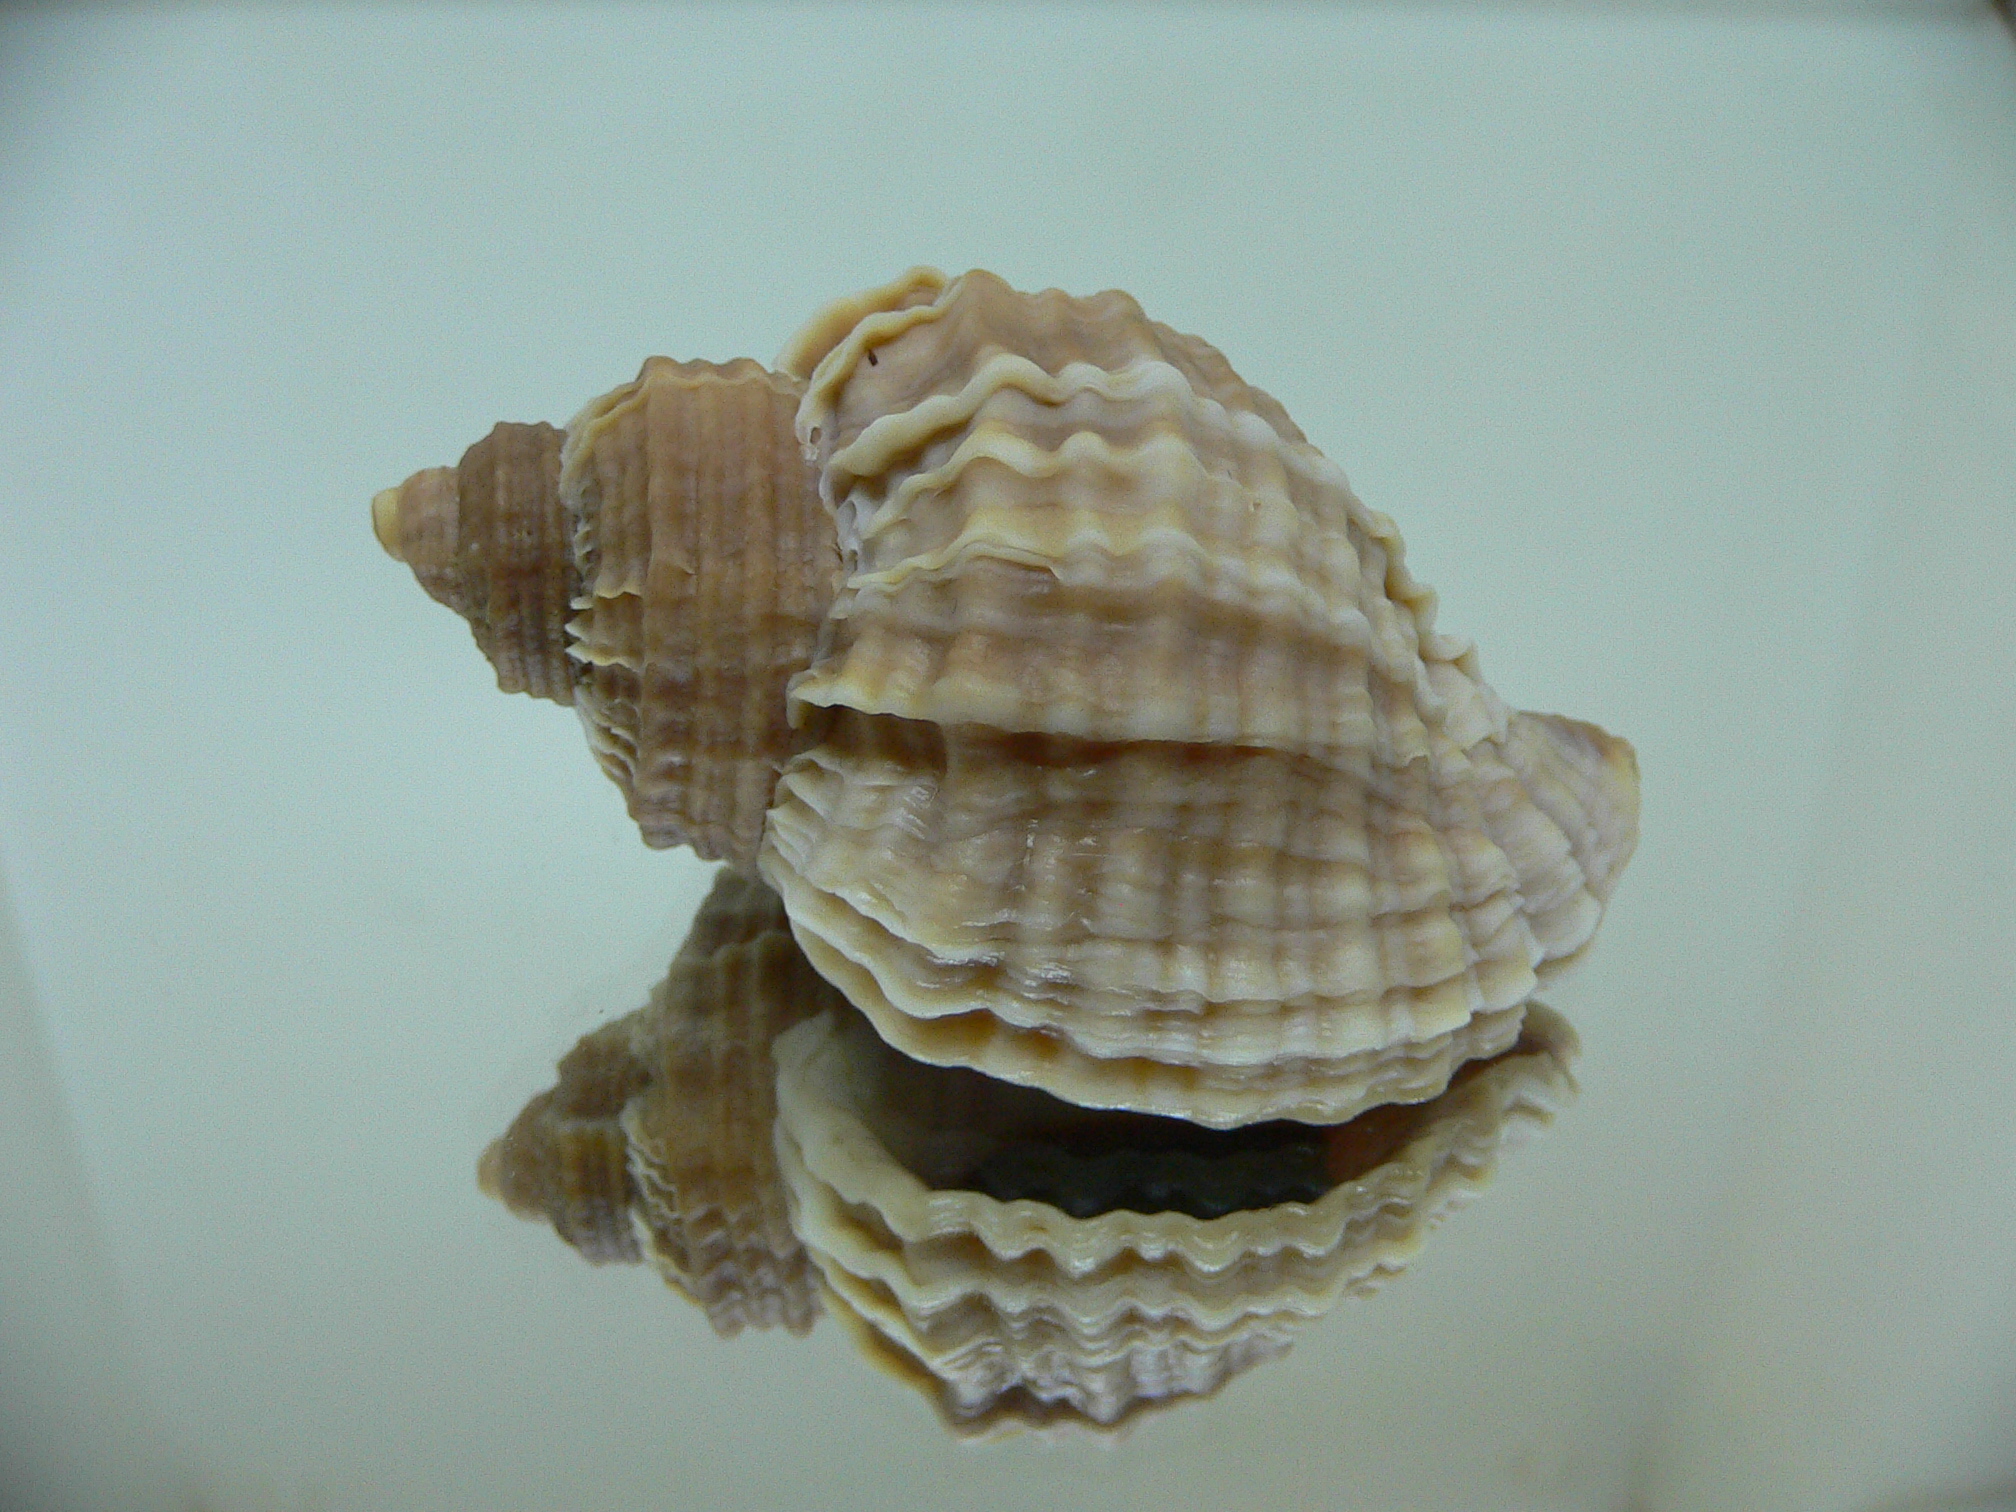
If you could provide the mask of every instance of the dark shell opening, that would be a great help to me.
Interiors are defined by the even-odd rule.
[[[1080,1108],[1033,1088],[1010,1086],[965,1069],[927,1066],[880,1057],[885,1078],[873,1120],[896,1159],[933,1190],[972,1190],[999,1201],[1036,1200],[1082,1220],[1120,1209],[1147,1214],[1174,1212],[1205,1220],[1292,1203],[1312,1204],[1341,1183],[1358,1179],[1391,1159],[1440,1114],[1459,1088],[1489,1067],[1519,1056],[1548,1053],[1546,1044],[1529,1029],[1509,1051],[1461,1066],[1442,1095],[1425,1103],[1376,1107],[1341,1125],[1317,1126],[1282,1120],[1217,1131],[1166,1116]]]
[[[1180,1142],[1126,1141],[1109,1148],[1082,1136],[1067,1143],[1014,1142],[997,1149],[952,1184],[1003,1201],[1030,1199],[1051,1204],[1074,1218],[1090,1218],[1118,1209],[1147,1213],[1176,1211],[1204,1220],[1287,1202],[1314,1203],[1334,1184],[1326,1174],[1321,1134],[1302,1125],[1272,1123],[1218,1134],[1202,1148],[1187,1148]]]

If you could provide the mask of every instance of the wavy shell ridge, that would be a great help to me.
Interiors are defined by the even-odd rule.
[[[846,573],[816,665],[793,685],[793,701],[1102,738],[1162,738],[1281,744],[1353,762],[1362,750],[1393,764],[1422,754],[1421,718],[1464,743],[1502,730],[1504,710],[1477,680],[1469,642],[1433,632],[1434,596],[1406,574],[1390,522],[1359,505],[1333,463],[1249,412],[1231,411],[1165,362],[1141,360],[1117,374],[1080,361],[1052,374],[1021,352],[994,351],[954,394],[879,395],[885,405],[845,447],[822,449],[821,491],[835,509]],[[1240,689],[1200,710],[1170,706],[1171,688],[1215,688],[1223,680]],[[1146,533],[1158,524],[1163,552],[1128,551],[1117,537]],[[1021,568],[989,591],[972,569],[981,564]],[[1281,644],[1277,623],[1286,612],[1305,645]],[[1182,658],[1219,676],[1171,679]]]

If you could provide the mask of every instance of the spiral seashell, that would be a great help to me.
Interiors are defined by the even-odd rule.
[[[815,316],[771,371],[651,360],[636,382],[583,410],[556,449],[508,427],[455,471],[422,472],[373,503],[379,534],[435,594],[467,614],[502,683],[573,701],[651,844],[679,843],[762,870],[813,963],[906,1055],[1041,1088],[1069,1101],[1183,1117],[1218,1128],[1282,1118],[1333,1124],[1369,1107],[1436,1096],[1462,1064],[1512,1045],[1528,995],[1588,945],[1637,836],[1637,766],[1629,745],[1587,723],[1508,710],[1482,679],[1471,643],[1434,628],[1435,596],[1409,574],[1392,521],[1366,508],[1272,398],[1244,383],[1212,346],[1148,320],[1128,295],[1022,294],[990,275],[918,271]]]
[[[643,1008],[586,1036],[560,1063],[558,1085],[535,1098],[481,1158],[479,1184],[521,1216],[543,1220],[592,1262],[651,1260],[670,1285],[699,1304],[724,1337],[751,1326],[806,1332],[819,1312],[815,1279],[790,1225],[770,1139],[775,1106],[771,1043],[776,1034],[805,1017],[840,1006],[834,990],[813,972],[791,940],[779,900],[755,878],[724,868],[669,972]]]
[[[1301,1328],[1348,1295],[1365,1293],[1412,1261],[1430,1227],[1487,1181],[1500,1149],[1544,1122],[1573,1094],[1574,1034],[1556,1014],[1533,1004],[1516,1045],[1492,1060],[1470,1062],[1433,1102],[1377,1109],[1346,1125],[1317,1130],[1282,1124],[1215,1134],[1168,1120],[1090,1111],[965,1071],[926,1067],[892,1052],[857,1015],[822,1014],[779,1037],[777,1155],[796,1226],[842,1316],[877,1362],[927,1393],[954,1432],[981,1436],[1015,1426],[1113,1428],[1149,1408],[1212,1393],[1235,1375],[1286,1350]],[[1255,1172],[1268,1177],[1258,1198],[1236,1195]]]

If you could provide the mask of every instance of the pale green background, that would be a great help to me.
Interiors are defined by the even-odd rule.
[[[2016,1486],[2016,762],[2016,44],[1983,5],[1609,8],[502,8],[8,12],[0,16],[0,578],[13,644],[0,663],[0,862],[19,928],[0,938],[0,1505],[343,1509],[1121,1507],[1901,1512]],[[726,1344],[643,1270],[597,1270],[476,1193],[474,1159],[582,1030],[642,1001],[706,883],[698,862],[644,851],[565,711],[497,694],[465,631],[371,540],[370,493],[458,452],[498,418],[561,420],[654,354],[769,357],[822,302],[920,263],[991,267],[1022,287],[1129,288],[1154,316],[1213,340],[1387,511],[1509,701],[1599,719],[1639,747],[1645,835],[1589,969],[1556,999],[1584,1034],[1583,1101],[1434,1239],[1416,1270],[1204,1407],[1151,1422],[1118,1446],[951,1446],[919,1400],[859,1363],[839,1329]]]

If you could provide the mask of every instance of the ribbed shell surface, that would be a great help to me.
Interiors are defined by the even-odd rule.
[[[1393,1152],[1316,1200],[1200,1220],[1181,1213],[1116,1211],[1080,1220],[1032,1199],[1003,1202],[966,1190],[931,1190],[893,1153],[889,1129],[935,1099],[915,1082],[930,1074],[896,1056],[855,1018],[826,1015],[799,1025],[778,1040],[778,1156],[798,1231],[834,1294],[961,1431],[986,1431],[1005,1419],[1044,1424],[1062,1415],[1110,1426],[1147,1404],[1212,1391],[1234,1373],[1285,1348],[1295,1331],[1349,1293],[1363,1293],[1413,1259],[1429,1226],[1480,1188],[1507,1141],[1545,1122],[1573,1092],[1574,1032],[1537,1003],[1513,1052],[1472,1070],[1434,1102],[1416,1111]],[[933,1113],[956,1132],[963,1119],[939,1097]]]
[[[691,843],[701,856],[751,862],[778,769],[795,745],[783,698],[787,682],[808,663],[837,568],[832,528],[791,431],[800,393],[799,382],[744,359],[724,365],[652,358],[633,382],[591,403],[570,424],[561,460],[560,492],[576,525],[573,553],[580,577],[568,652],[583,668],[575,698],[599,762],[623,790],[648,844]]]
[[[778,898],[753,877],[724,869],[673,965],[644,1008],[589,1035],[561,1062],[559,1085],[535,1099],[483,1158],[482,1184],[519,1214],[544,1219],[593,1261],[651,1259],[668,1282],[700,1304],[723,1336],[750,1326],[806,1331],[819,1312],[816,1284],[790,1223],[770,1136],[775,1107],[771,1043],[783,1029],[840,1003],[834,991],[812,971],[790,938]]]
[[[1330,1123],[1376,1103],[1432,1097],[1462,1061],[1511,1044],[1520,1006],[1551,966],[1585,947],[1636,834],[1636,769],[1629,747],[1589,725],[1510,712],[1481,680],[1469,643],[1433,629],[1434,595],[1408,574],[1392,522],[1365,508],[1271,398],[1243,383],[1212,347],[1147,320],[1127,295],[1020,294],[986,273],[947,283],[921,271],[811,326],[785,359],[811,371],[796,422],[838,529],[841,585],[791,707],[808,740],[778,782],[761,860],[812,960],[906,1053],[1044,1087],[1071,1101],[1168,1113],[1219,1126],[1284,1116]]]

